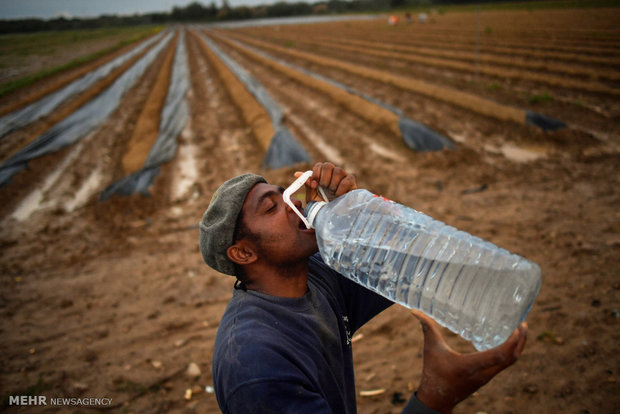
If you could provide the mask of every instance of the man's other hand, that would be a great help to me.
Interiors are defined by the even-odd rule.
[[[492,379],[497,374],[515,362],[524,349],[527,335],[527,325],[524,321],[503,344],[489,350],[467,354],[460,354],[451,349],[441,334],[440,326],[431,318],[418,310],[412,310],[413,315],[420,320],[424,334],[423,373],[421,382],[417,392],[417,398],[428,407],[444,414],[450,413],[455,406]]]

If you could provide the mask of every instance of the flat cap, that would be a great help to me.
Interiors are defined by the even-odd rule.
[[[232,244],[237,220],[247,195],[254,185],[267,182],[264,177],[254,174],[244,174],[224,182],[215,192],[202,218],[200,225],[200,248],[203,258],[207,265],[222,273],[235,276],[235,267],[232,261],[227,256],[227,250]]]

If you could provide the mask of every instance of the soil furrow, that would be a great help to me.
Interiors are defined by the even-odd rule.
[[[200,38],[200,43],[203,51],[212,66],[214,66],[222,82],[226,85],[229,95],[241,112],[247,125],[252,128],[255,138],[261,147],[264,155],[268,148],[275,131],[270,118],[265,109],[251,94],[242,83],[230,70],[210,49]]]
[[[562,120],[571,120],[571,124],[587,130],[598,131],[599,133],[616,135],[620,130],[613,120],[620,112],[620,106],[618,101],[605,96],[586,96],[576,91],[555,89],[545,89],[533,84],[503,80],[496,80],[481,75],[477,80],[474,75],[458,76],[442,71],[423,66],[406,65],[402,62],[393,62],[389,68],[390,72],[425,80],[434,83],[440,82],[444,85],[469,92],[502,103],[515,107],[528,108]],[[312,65],[311,70],[327,75],[346,84],[348,78],[329,68],[313,65],[306,59],[296,58],[289,52],[294,49],[289,46],[277,50],[273,48],[268,52],[302,67]],[[361,53],[343,54],[333,56],[337,59],[350,59],[364,65],[373,65],[381,69],[385,69],[384,64]],[[390,97],[382,99],[387,102],[394,102]],[[237,32],[227,32],[233,34]]]
[[[45,81],[41,81],[31,87],[21,89],[12,94],[8,97],[3,97],[0,104],[0,116],[1,116],[26,106],[40,99],[45,96],[58,90],[85,75],[93,71],[120,56],[128,52],[155,35],[152,35],[136,43],[125,46],[118,50],[86,64],[55,77],[53,82]]]
[[[530,71],[541,71],[551,74],[561,74],[573,76],[579,79],[593,80],[604,79],[615,81],[620,80],[620,72],[616,71],[598,69],[577,65],[560,65],[547,62],[538,62],[498,56],[487,54],[477,54],[473,52],[455,51],[457,50],[443,51],[434,48],[391,45],[383,42],[372,42],[349,39],[343,39],[339,37],[313,37],[311,41],[297,35],[295,38],[286,38],[297,45],[301,42],[311,45],[322,45],[326,46],[342,44],[359,46],[365,50],[372,50],[396,53],[392,55],[385,52],[384,56],[388,57],[392,56],[396,59],[406,60],[412,56],[419,56],[445,59],[445,61],[439,60],[420,60],[421,63],[429,63],[441,66],[454,61],[462,61],[470,66],[455,66],[455,68],[465,70],[470,72],[476,69],[472,64],[488,64],[492,66],[507,66],[511,68]],[[482,65],[479,70],[485,70]]]
[[[333,67],[361,76],[398,86],[402,88],[459,106],[491,117],[523,124],[525,120],[525,111],[509,107],[455,90],[424,82],[411,78],[392,74],[388,72],[370,68],[362,67],[335,58],[325,58],[316,54],[298,51],[294,51],[263,42],[243,37],[243,42],[269,50],[274,50],[292,56],[300,57],[306,60]],[[240,38],[236,34],[234,38]]]
[[[245,168],[260,168],[263,153],[252,135],[252,131],[245,125],[239,111],[231,100],[226,89],[220,79],[217,71],[207,59],[202,46],[202,41],[191,30],[187,37],[190,60],[190,69],[192,80],[192,92],[190,96],[190,105],[192,116],[192,130],[191,139],[193,143],[201,148],[199,157],[201,166],[200,171],[201,178],[200,182],[208,186],[202,190],[212,192],[219,186],[216,178],[226,171],[233,173],[243,173]]]
[[[620,64],[617,49],[602,49],[594,47],[582,48],[577,50],[561,52],[564,48],[547,46],[548,42],[540,41],[541,42],[515,43],[496,39],[492,41],[484,36],[477,41],[475,36],[468,36],[462,33],[454,36],[446,37],[424,30],[404,26],[390,30],[380,27],[375,23],[364,23],[368,26],[361,29],[328,24],[296,28],[294,32],[289,28],[283,27],[276,31],[271,27],[238,29],[236,31],[258,36],[273,35],[281,36],[298,35],[310,38],[317,36],[324,36],[330,33],[337,33],[341,38],[364,39],[369,30],[373,31],[373,40],[386,44],[395,45],[425,46],[441,50],[464,50],[475,51],[477,47],[481,53],[495,53],[513,56],[521,56],[525,58],[552,59],[575,61],[586,63],[606,64],[616,67]],[[610,55],[608,57],[600,56],[604,54]]]
[[[177,32],[167,49],[165,57],[152,89],[140,115],[137,120],[136,126],[127,145],[127,150],[122,158],[122,162],[123,172],[127,175],[134,173],[143,168],[146,159],[152,147],[158,136],[162,109],[164,105],[168,89],[179,34]]]
[[[153,47],[153,45],[135,56],[117,68],[104,78],[93,84],[90,88],[75,96],[70,98],[64,102],[51,114],[15,132],[4,137],[0,141],[0,161],[4,161],[10,157],[16,152],[34,140],[51,127],[69,116],[79,108],[86,104],[109,87],[132,66],[146,54]]]
[[[58,184],[57,188],[64,188],[60,196],[56,193],[44,194],[42,202],[47,199],[55,200],[52,205],[52,209],[63,211],[63,203],[78,192],[91,171],[101,167],[101,176],[97,185],[92,190],[91,197],[87,197],[87,202],[110,183],[113,177],[121,173],[119,167],[120,158],[127,144],[127,140],[135,126],[136,118],[145,102],[165,53],[165,48],[136,83],[132,89],[126,92],[125,97],[121,104],[103,124],[95,131],[89,134],[86,146],[77,160],[71,164],[63,174],[62,180],[68,184]],[[38,186],[71,151],[75,145],[30,161],[28,169],[17,174],[13,178],[11,183],[1,188],[0,190],[9,202],[4,205],[0,213],[3,217],[19,206],[19,202]]]
[[[369,121],[382,126],[390,130],[395,137],[400,137],[400,132],[398,125],[398,116],[392,112],[367,101],[342,89],[336,87],[325,82],[311,77],[301,72],[286,67],[272,60],[263,57],[247,49],[238,48],[236,44],[227,43],[254,61],[259,61],[262,65],[267,65],[281,75],[291,78],[309,88],[316,91],[319,91],[327,95],[335,102],[343,106],[348,110],[356,114]],[[251,64],[246,66],[251,68]]]
[[[576,73],[582,75],[576,79],[571,79],[564,76],[557,76],[536,71],[530,71],[528,67],[520,67],[517,61],[512,63],[512,69],[492,66],[481,62],[476,64],[474,56],[466,62],[461,62],[452,58],[452,56],[444,54],[444,57],[425,57],[412,50],[410,54],[403,51],[391,51],[392,48],[369,47],[369,42],[359,42],[344,40],[337,42],[330,42],[325,39],[301,40],[298,36],[292,41],[296,46],[297,50],[304,50],[321,51],[323,55],[329,55],[342,56],[344,51],[350,57],[361,56],[379,58],[382,65],[389,65],[391,61],[403,64],[409,63],[472,74],[477,73],[493,78],[505,80],[506,79],[531,82],[542,86],[557,87],[592,93],[616,96],[620,95],[620,90],[601,83],[606,79],[612,80],[611,85],[620,79],[620,72],[605,72],[572,70],[568,67],[563,71],[560,67],[555,68],[559,75],[572,75]],[[486,59],[485,63],[497,63]],[[351,44],[359,44],[359,46],[348,46]],[[273,38],[269,39],[273,42]]]

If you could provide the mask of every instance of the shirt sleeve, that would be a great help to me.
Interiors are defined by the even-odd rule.
[[[321,395],[306,388],[301,384],[291,381],[278,381],[258,381],[240,386],[227,400],[227,406],[222,410],[226,414],[261,414],[274,413],[283,414],[314,413],[318,414],[331,413],[328,403]]]
[[[349,313],[351,330],[354,332],[375,316],[393,304],[390,300],[368,289],[363,286],[348,279],[341,275],[339,275],[346,305]]]
[[[401,413],[402,414],[439,414],[438,412],[425,406],[417,397],[415,393],[414,393]]]
[[[339,296],[338,302],[341,303],[347,316],[350,330],[354,332],[375,316],[393,304],[393,302],[382,296],[349,279],[330,268],[325,263],[318,252],[311,259],[312,268],[318,272],[326,283],[330,285],[330,290]]]

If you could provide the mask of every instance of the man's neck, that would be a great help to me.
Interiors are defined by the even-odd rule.
[[[257,291],[271,296],[295,298],[304,296],[307,291],[307,273],[308,269],[307,262],[296,266],[292,266],[285,268],[265,269],[248,272],[250,281],[247,285],[248,289]]]

